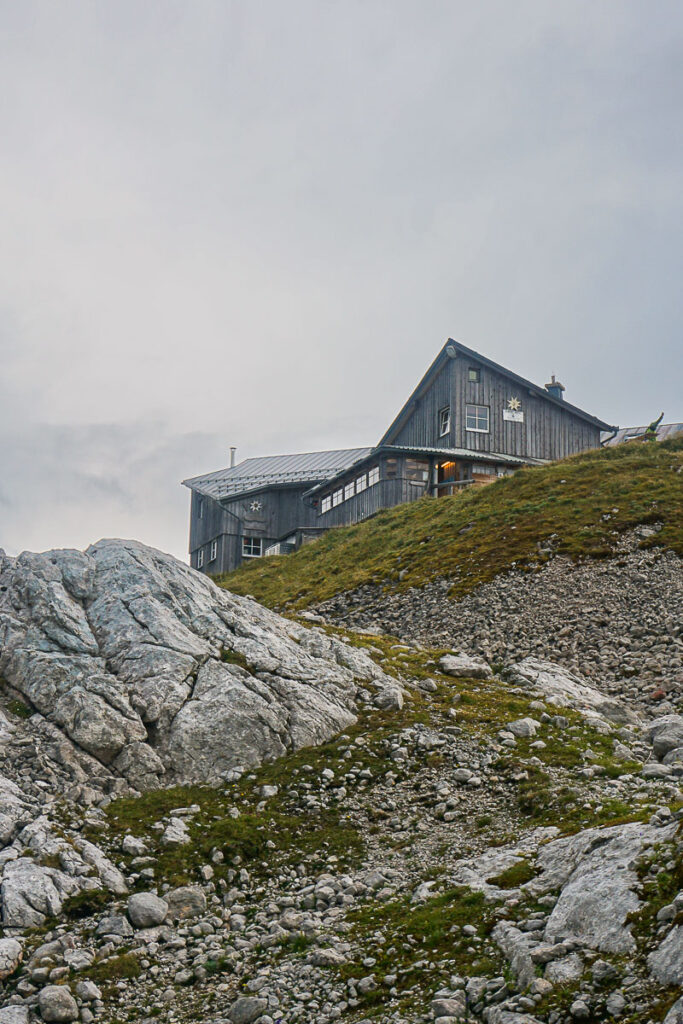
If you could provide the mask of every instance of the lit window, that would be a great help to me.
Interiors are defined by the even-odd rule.
[[[397,475],[398,461],[396,458],[390,458],[386,460],[385,467],[385,474],[387,479],[395,479]]]
[[[212,540],[210,547],[210,552],[209,561],[214,561],[217,556],[217,551],[218,547],[217,540]]]
[[[427,462],[408,458],[405,463],[405,478],[410,481],[417,482],[427,482],[429,474],[429,465]]]
[[[489,406],[466,405],[466,428],[469,431],[484,432],[489,432]]]
[[[332,506],[332,499],[329,495],[322,498],[321,508],[321,512],[324,513],[330,510]]]
[[[355,490],[355,485],[353,481],[345,485],[344,492],[344,500],[348,500],[354,496]]]
[[[449,434],[450,430],[450,407],[445,407],[440,410],[438,415],[439,431],[439,437]]]
[[[197,568],[200,569],[204,566],[204,551],[202,547],[197,554]]]
[[[204,499],[200,497],[197,504],[198,510],[198,519],[204,519]]]
[[[340,488],[332,494],[332,503],[333,507],[335,507],[342,503],[343,499],[343,489]]]
[[[368,485],[367,482],[367,477],[365,473],[356,480],[356,493],[360,493],[366,489]]]
[[[374,467],[368,471],[368,486],[372,486],[379,482],[379,467]]]
[[[262,553],[262,539],[260,538],[249,536],[244,536],[243,539],[242,550],[242,554],[244,558],[257,557],[261,557]]]
[[[468,370],[468,381],[472,383],[480,383],[480,374],[481,372],[479,368],[469,367]]]

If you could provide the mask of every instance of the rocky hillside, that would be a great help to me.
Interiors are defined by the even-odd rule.
[[[661,506],[655,524],[632,523],[612,539],[616,559],[578,564],[554,543],[535,573],[496,574],[453,604],[445,579],[406,589],[376,585],[337,595],[295,623],[226,591],[166,556],[132,542],[102,541],[86,552],[55,552],[0,559],[0,1024],[52,1021],[237,1024],[455,1024],[563,1024],[576,1021],[683,1022],[683,719],[677,711],[681,645],[680,560],[671,546],[650,544],[674,529]]]

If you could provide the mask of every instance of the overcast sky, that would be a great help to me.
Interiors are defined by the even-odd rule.
[[[678,0],[437,0],[222,0],[0,1],[0,546],[9,551],[85,545],[104,536],[132,536],[186,558],[188,500],[180,479],[227,465],[229,445],[238,445],[238,458],[376,443],[448,335],[543,385],[552,371],[567,385],[566,399],[621,426],[683,418],[681,315],[683,7]]]

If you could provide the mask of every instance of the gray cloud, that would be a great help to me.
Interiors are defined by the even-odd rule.
[[[0,1],[0,132],[0,219],[0,544],[12,549],[86,542],[106,533],[126,532],[181,554],[185,550],[187,501],[178,479],[223,464],[229,443],[244,455],[370,443],[378,438],[448,334],[541,383],[551,371],[562,376],[569,399],[614,423],[644,423],[664,409],[668,419],[680,419],[681,134],[679,128],[683,10],[675,2],[602,4],[561,0],[458,2],[240,3],[12,3]]]

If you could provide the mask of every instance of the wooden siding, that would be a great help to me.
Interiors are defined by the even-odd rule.
[[[409,419],[389,442],[398,446],[453,447],[475,452],[493,452],[532,459],[553,460],[600,445],[600,429],[576,414],[516,383],[504,375],[465,357],[459,356],[446,363],[428,390],[418,401]],[[490,413],[490,429],[487,434],[466,430],[466,405],[488,406]],[[518,398],[524,415],[523,424],[502,419],[510,398]],[[438,413],[446,404],[451,406],[451,428],[449,437],[438,437]],[[471,366],[480,370],[480,381],[475,383],[468,381],[468,371]]]
[[[351,524],[365,519],[384,508],[416,500],[425,495],[426,485],[420,484],[400,478],[389,480],[383,480],[348,499],[337,506],[318,516],[317,525],[325,528]]]

